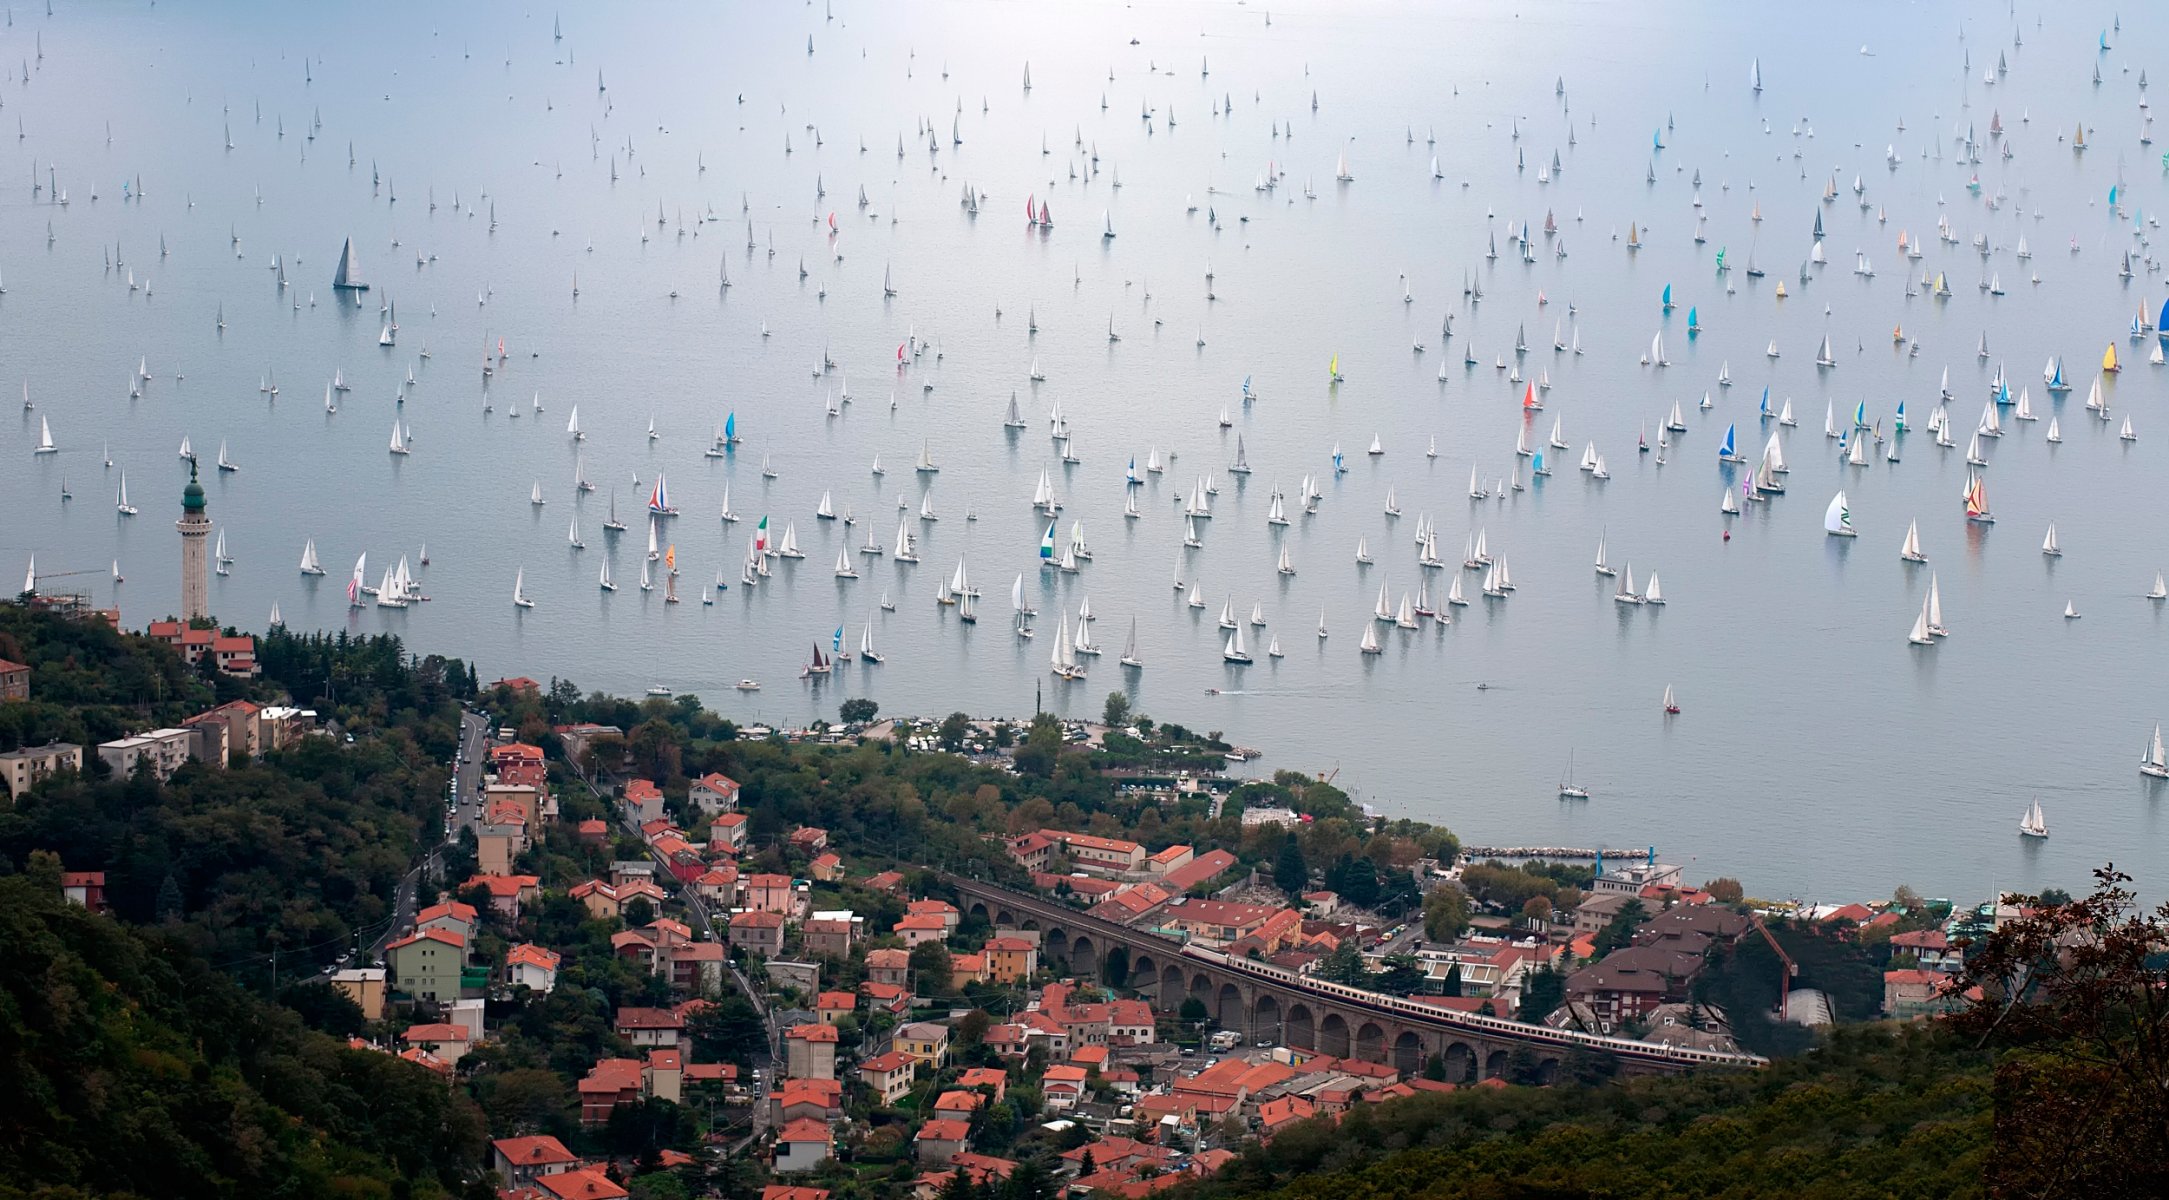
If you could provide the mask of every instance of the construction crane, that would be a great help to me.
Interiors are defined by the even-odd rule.
[[[29,577],[30,591],[37,591],[37,585],[44,580],[86,575],[104,574],[104,571],[97,569],[82,569],[77,570],[58,572],[33,572]]]
[[[1750,914],[1750,923],[1777,956],[1783,967],[1780,977],[1780,994],[1776,1009],[1776,1016],[1781,1020],[1787,1015],[1790,981],[1799,974],[1798,966],[1782,948],[1764,924],[1759,915]]]

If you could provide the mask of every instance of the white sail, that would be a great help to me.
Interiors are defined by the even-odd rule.
[[[1855,536],[1856,532],[1852,524],[1846,494],[1840,490],[1833,498],[1826,510],[1825,519],[1826,533],[1832,536],[1847,537]]]

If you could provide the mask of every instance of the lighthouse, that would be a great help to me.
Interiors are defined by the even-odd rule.
[[[181,540],[181,619],[191,621],[208,617],[206,546],[213,525],[207,515],[205,494],[197,477],[194,460],[190,464],[191,475],[183,495],[183,514],[176,524]]]

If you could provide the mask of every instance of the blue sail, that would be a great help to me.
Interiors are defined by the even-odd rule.
[[[1249,397],[1252,393],[1252,377],[1246,374],[1242,387],[1242,393],[1245,398]]]
[[[1856,411],[1854,415],[1854,423],[1856,427],[1865,427],[1867,423],[1865,416],[1865,410],[1864,401],[1856,402]]]
[[[2156,324],[2159,335],[2169,340],[2169,300],[2165,300]]]
[[[1691,306],[1688,321],[1688,327],[1690,334],[1699,331],[1698,311],[1696,307]]]
[[[844,634],[844,630],[843,626],[839,625],[832,635],[832,653],[840,653],[841,640]]]
[[[1729,423],[1719,450],[1720,459],[1728,459],[1736,455],[1735,442],[1735,427]]]
[[[1770,416],[1769,399],[1769,389],[1767,384],[1762,392],[1758,410],[1758,415],[1765,419]]]
[[[1669,310],[1672,306],[1671,284],[1667,283],[1664,288],[1661,297],[1661,302],[1665,309]]]
[[[2108,194],[2108,205],[2113,209],[2117,203],[2118,195],[2118,185],[2111,185]]]
[[[1054,556],[1055,522],[1050,521],[1041,543],[1039,553],[1041,560],[1052,560]]]
[[[724,428],[724,434],[726,441],[735,441],[735,412],[731,411],[727,416]]]
[[[1905,405],[1901,399],[1897,407],[1895,416],[1894,427],[1896,431],[1901,432],[1906,431]]]

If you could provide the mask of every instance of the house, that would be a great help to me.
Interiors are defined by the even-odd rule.
[[[1055,840],[1040,832],[1032,832],[1007,839],[1004,847],[1009,856],[1028,871],[1039,872],[1046,870],[1051,861],[1056,844]]]
[[[448,1002],[461,997],[461,973],[466,953],[465,938],[440,928],[417,931],[386,946],[385,957],[393,990],[415,999],[436,1002]]]
[[[166,781],[196,754],[199,748],[199,737],[189,729],[165,728],[100,744],[96,751],[113,776],[126,779],[143,763],[157,780]],[[209,764],[223,768],[224,759]]]
[[[82,772],[85,753],[80,745],[54,742],[37,748],[26,748],[0,753],[0,785],[4,785],[10,798],[20,798],[48,777],[62,771]]]
[[[1085,1067],[1068,1064],[1048,1066],[1043,1077],[1041,1087],[1044,1103],[1051,1109],[1066,1111],[1072,1108],[1085,1096],[1089,1071]]]
[[[86,909],[93,913],[102,913],[107,910],[104,892],[106,880],[104,872],[63,872],[61,876],[61,893],[64,901]]]
[[[787,1052],[786,1076],[794,1078],[808,1078],[830,1080],[835,1079],[835,1058],[839,1037],[837,1029],[833,1026],[816,1022],[794,1026],[784,1033]]]
[[[826,830],[818,827],[807,826],[794,829],[787,838],[787,843],[791,848],[811,854],[826,849],[828,844],[828,835]]]
[[[553,1136],[542,1135],[499,1139],[492,1143],[491,1164],[494,1171],[506,1189],[516,1189],[530,1184],[543,1175],[559,1174],[574,1169],[580,1161]]]
[[[903,986],[909,984],[910,968],[908,951],[894,948],[883,948],[869,951],[866,956],[866,977],[870,980]]]
[[[1143,868],[1146,855],[1143,847],[1137,843],[1121,839],[1107,838],[1042,828],[1040,834],[1056,843],[1080,868],[1120,873],[1136,872]]]
[[[936,916],[942,919],[947,929],[954,930],[961,922],[961,914],[955,906],[946,901],[935,899],[923,899],[909,902],[906,907],[907,915],[920,916]]]
[[[561,959],[559,954],[544,947],[529,943],[514,945],[508,952],[506,960],[506,977],[509,985],[526,987],[541,993],[550,993],[554,988]]]
[[[1965,999],[1949,992],[1950,977],[1940,970],[1914,968],[1884,971],[1884,1012],[1893,1019],[1912,1020],[1962,1007]]]
[[[1675,865],[1656,863],[1652,861],[1638,862],[1630,860],[1607,867],[1600,860],[1591,890],[1596,893],[1616,892],[1639,898],[1646,888],[1679,888],[1683,869]]]
[[[628,1191],[613,1180],[599,1167],[582,1167],[577,1169],[538,1178],[531,1190],[536,1200],[622,1200],[629,1195]]]
[[[945,939],[948,929],[946,921],[939,914],[914,914],[903,916],[892,929],[905,941],[907,947],[915,947],[925,942],[940,942]]]
[[[1629,1023],[1640,1021],[1666,999],[1673,986],[1673,980],[1664,973],[1632,966],[1612,964],[1612,955],[1603,961],[1583,968],[1568,976],[1565,993],[1569,1001],[1589,1005],[1597,1020],[1600,1032],[1610,1033]]]
[[[693,781],[689,787],[688,802],[694,810],[710,817],[737,811],[741,784],[719,773],[711,773]]]
[[[905,879],[899,871],[885,870],[869,877],[864,881],[863,886],[872,892],[894,894],[901,891]]]
[[[576,827],[576,834],[583,844],[598,847],[607,844],[609,837],[609,824],[600,818],[589,818],[579,822]]]
[[[938,1069],[946,1064],[949,1048],[949,1032],[948,1026],[932,1022],[916,1022],[901,1026],[894,1032],[893,1047],[921,1062]]]
[[[969,983],[984,981],[987,977],[986,956],[982,953],[976,954],[952,954],[951,959],[951,973],[950,986],[954,989],[961,989]]]
[[[842,1084],[836,1080],[818,1079],[785,1079],[771,1098],[775,1123],[780,1126],[796,1119],[816,1119],[829,1122],[840,1120],[843,1112]]]
[[[773,1169],[779,1174],[813,1170],[833,1155],[833,1141],[831,1127],[827,1122],[810,1119],[800,1119],[786,1124],[777,1139]]]
[[[0,702],[29,700],[31,668],[26,664],[0,658]]]
[[[458,901],[449,901],[426,907],[416,914],[415,932],[437,928],[455,934],[463,941],[471,937],[478,918],[477,910],[472,906]]]
[[[585,723],[555,726],[553,731],[559,739],[561,749],[567,761],[578,765],[597,738],[607,735],[622,737],[622,730],[614,726]],[[600,764],[606,766],[613,764]]]
[[[709,868],[690,881],[694,891],[707,904],[728,909],[738,904],[738,887],[739,873],[735,865],[726,863]]]
[[[952,1187],[955,1176],[960,1174],[982,1192],[997,1190],[999,1184],[1010,1177],[1017,1165],[1014,1161],[968,1152],[959,1152],[950,1159],[945,1170],[926,1172],[913,1181],[912,1200],[939,1200]]]
[[[593,1127],[606,1123],[611,1112],[619,1105],[640,1099],[645,1089],[645,1065],[641,1060],[607,1058],[598,1061],[587,1076],[580,1080],[577,1087],[581,1102],[581,1120],[583,1125]]]
[[[146,629],[146,636],[173,645],[190,665],[197,665],[209,656],[218,670],[226,674],[241,677],[254,677],[258,672],[254,654],[256,640],[250,636],[228,636],[211,629],[189,626],[177,621],[152,621]]]
[[[806,953],[812,956],[842,960],[849,957],[853,942],[853,923],[849,920],[816,919],[806,921],[800,926]]]
[[[1206,946],[1223,946],[1256,933],[1278,914],[1289,910],[1267,905],[1244,904],[1224,901],[1187,899],[1171,905],[1161,913],[1158,919],[1161,924],[1187,934],[1193,940]]]
[[[642,779],[627,780],[621,789],[621,807],[632,822],[637,825],[664,818],[664,797],[660,790],[653,782]]]
[[[748,817],[742,813],[729,813],[718,817],[711,822],[709,832],[711,846],[735,856],[743,853],[748,840]]]
[[[841,858],[834,852],[825,851],[812,860],[808,867],[809,873],[813,879],[823,882],[836,882],[841,880],[845,873]]]
[[[1889,938],[1889,944],[1894,954],[1903,953],[1914,955],[1919,968],[1932,971],[1955,972],[1963,966],[1963,953],[1951,947],[1947,936],[1942,929],[1928,929],[1895,934]]]
[[[937,1098],[933,1106],[934,1116],[969,1121],[986,1103],[986,1097],[977,1091],[965,1089],[952,1089],[942,1092]]]
[[[1587,894],[1574,911],[1574,929],[1576,933],[1594,935],[1599,933],[1615,919],[1622,908],[1629,902],[1639,902],[1638,897],[1630,893],[1614,891]]]
[[[486,803],[484,816],[475,826],[478,871],[491,875],[509,875],[516,859],[528,846],[527,822],[522,807],[511,799]]]
[[[659,908],[668,897],[662,889],[647,879],[639,878],[618,883],[590,880],[574,886],[568,893],[570,897],[581,902],[595,920],[616,920],[621,917],[625,906],[636,900],[645,900],[651,908]]]
[[[350,1000],[359,1008],[365,1020],[374,1021],[381,1019],[384,1009],[387,974],[386,967],[345,968],[334,972],[330,978],[331,986]]]
[[[728,952],[725,944],[711,941],[695,941],[672,946],[668,953],[668,967],[672,986],[679,992],[700,995],[720,994]]]
[[[1187,845],[1172,845],[1152,855],[1146,860],[1146,870],[1155,875],[1164,875],[1189,864],[1193,858],[1193,848]]]
[[[918,1060],[907,1054],[894,1050],[861,1062],[858,1068],[859,1078],[873,1093],[879,1106],[892,1106],[909,1094],[913,1085]]]
[[[948,1164],[956,1155],[969,1149],[970,1124],[965,1120],[938,1118],[923,1124],[914,1139],[916,1160],[922,1164]]]
[[[767,1185],[763,1189],[759,1200],[830,1200],[830,1191],[826,1189],[780,1185]]]
[[[1107,1040],[1109,1045],[1150,1045],[1156,1042],[1156,1024],[1149,1004],[1141,1000],[1113,1000],[1109,1005]]]
[[[683,1056],[678,1049],[654,1049],[648,1053],[645,1070],[645,1077],[648,1094],[655,1098],[677,1103],[682,1102]]]
[[[955,1083],[956,1088],[976,1091],[980,1089],[988,1090],[996,1102],[1006,1097],[1007,1073],[997,1068],[982,1068],[967,1068],[960,1072]]]
[[[614,1025],[616,1033],[636,1047],[677,1049],[684,1036],[685,1025],[684,1016],[675,1010],[628,1006],[617,1009]]]
[[[462,891],[478,887],[484,888],[490,895],[490,905],[493,911],[512,921],[518,921],[522,906],[540,900],[540,877],[528,875],[481,874],[477,873],[461,886]]]
[[[766,959],[781,954],[784,943],[784,919],[781,914],[763,911],[742,911],[732,915],[728,933],[729,944]]]
[[[1014,936],[1003,936],[990,939],[982,949],[986,957],[987,979],[997,983],[1021,983],[1030,980],[1038,971],[1038,947],[1032,940]]]
[[[909,1010],[911,994],[902,986],[868,980],[860,984],[859,993],[865,1002],[869,1013],[883,1013],[900,1016]]]
[[[806,890],[798,886],[790,876],[766,873],[741,876],[741,888],[745,907],[759,911],[772,912],[794,917],[801,914],[807,898]]]
[[[855,1013],[857,1006],[857,994],[847,991],[824,991],[817,994],[814,1011],[824,1024],[837,1025],[842,1019]]]
[[[1093,906],[1089,911],[1093,916],[1123,924],[1130,924],[1157,910],[1174,897],[1166,889],[1152,883],[1142,883],[1121,888]]]
[[[1237,860],[1233,854],[1225,850],[1212,850],[1200,855],[1196,855],[1189,863],[1171,870],[1160,878],[1159,884],[1172,894],[1183,894],[1220,876],[1236,865]]]
[[[411,1025],[401,1035],[402,1042],[409,1046],[428,1051],[447,1064],[455,1066],[468,1052],[472,1040],[469,1028],[459,1024],[437,1023]]]

